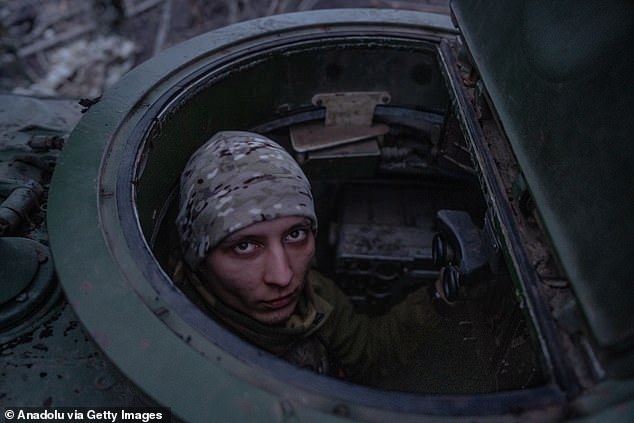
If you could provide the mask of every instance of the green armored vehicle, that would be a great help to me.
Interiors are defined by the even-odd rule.
[[[70,110],[65,125],[27,125],[29,147],[12,147],[22,169],[25,154],[51,166],[3,183],[2,226],[2,377],[0,399],[5,406],[163,406],[181,421],[565,421],[632,421],[634,415],[634,302],[628,265],[634,251],[633,84],[634,5],[625,1],[611,3],[454,1],[451,16],[392,10],[330,10],[274,16],[222,28],[175,46],[131,71],[86,112],[75,127],[79,112]],[[320,270],[334,278],[362,312],[380,315],[417,287],[432,284],[444,266],[444,292],[457,302],[453,308],[437,304],[445,319],[430,347],[404,369],[385,362],[388,374],[381,386],[363,386],[301,370],[246,343],[209,318],[172,279],[177,180],[190,154],[217,131],[228,129],[257,131],[281,143],[298,161],[312,181],[320,224],[317,259]],[[53,141],[75,126],[63,149]],[[44,182],[56,162],[49,193]],[[45,213],[47,225],[34,225]]]

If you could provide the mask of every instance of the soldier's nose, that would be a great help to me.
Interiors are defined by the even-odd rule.
[[[287,252],[282,245],[276,245],[269,248],[264,276],[264,282],[268,284],[277,285],[281,287],[286,286],[292,281],[293,273]]]

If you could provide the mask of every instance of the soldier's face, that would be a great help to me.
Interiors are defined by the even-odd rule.
[[[299,216],[290,216],[253,224],[230,235],[211,251],[202,265],[201,271],[209,289],[226,304],[263,323],[271,324],[282,323],[292,315],[305,282],[305,277],[314,254],[315,242],[310,220]]]

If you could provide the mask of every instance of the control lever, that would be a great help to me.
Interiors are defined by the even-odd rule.
[[[454,210],[438,210],[437,215],[437,226],[438,230],[432,241],[432,257],[435,265],[445,267],[442,282],[445,296],[448,301],[455,301],[458,297],[459,287],[467,285],[484,271],[489,263],[489,258],[481,230],[476,226],[468,213],[464,211]]]

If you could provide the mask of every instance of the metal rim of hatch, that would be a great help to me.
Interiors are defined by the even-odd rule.
[[[479,396],[430,396],[379,391],[319,376],[271,358],[222,330],[194,307],[170,282],[153,257],[139,226],[134,197],[135,174],[144,165],[137,151],[143,133],[151,128],[155,114],[165,110],[174,93],[232,55],[266,51],[268,47],[296,38],[313,39],[329,36],[334,29],[364,33],[415,32],[425,29],[452,32],[448,17],[415,12],[349,9],[345,10],[309,12],[264,18],[227,27],[199,36],[161,54],[133,70],[106,93],[97,105],[93,106],[75,129],[58,163],[52,184],[48,214],[51,245],[57,270],[66,295],[84,326],[100,348],[121,373],[159,405],[170,407],[175,415],[186,421],[274,421],[299,420],[337,421],[342,417],[363,420],[385,421],[397,416],[402,420],[420,421],[425,417],[484,415],[512,412],[517,403],[533,408],[551,404],[556,392],[547,387],[525,392],[512,392]],[[209,330],[220,335],[210,340],[200,330]]]

